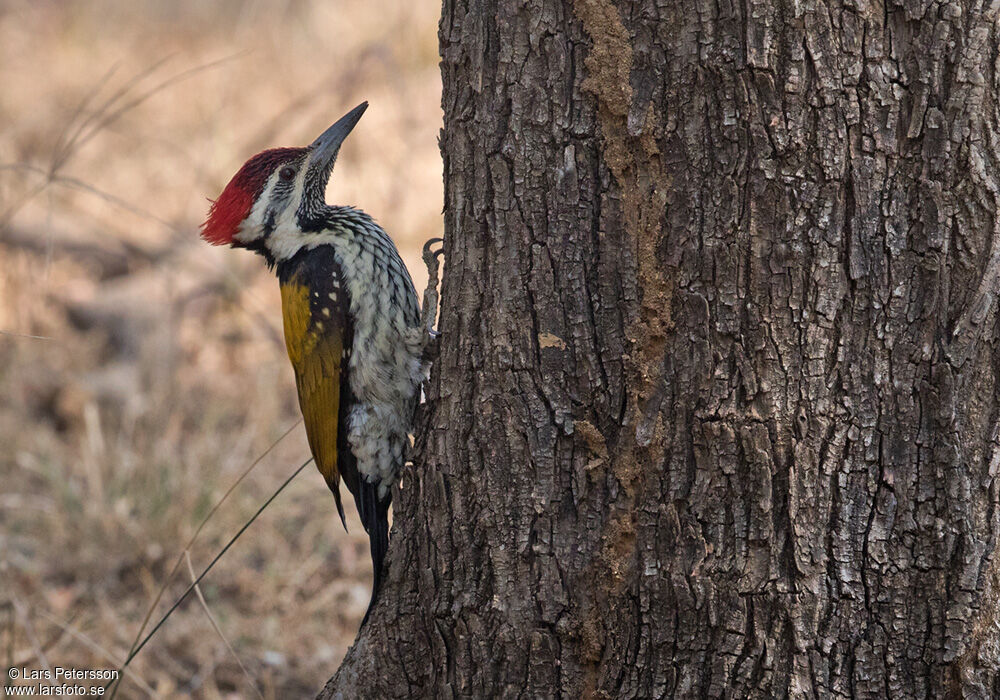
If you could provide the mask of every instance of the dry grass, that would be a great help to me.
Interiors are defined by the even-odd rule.
[[[197,524],[240,473],[298,418],[292,377],[281,343],[277,286],[258,260],[246,253],[208,248],[196,236],[208,203],[245,159],[265,146],[305,144],[348,109],[366,98],[372,105],[340,156],[327,199],[357,205],[372,213],[395,236],[420,288],[419,244],[440,232],[441,168],[436,139],[440,122],[435,7],[376,0],[329,2],[20,2],[0,3],[0,165],[0,199],[0,544],[0,665],[110,667],[125,655],[151,602]],[[201,585],[204,604],[193,595],[135,661],[118,697],[310,697],[332,672],[351,643],[367,602],[370,580],[366,541],[355,515],[345,535],[321,477],[310,467],[274,503]],[[209,523],[191,554],[194,570],[201,568],[309,452],[299,426],[268,456]],[[157,609],[160,614],[191,580],[186,563]]]

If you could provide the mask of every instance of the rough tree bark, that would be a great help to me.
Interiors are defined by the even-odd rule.
[[[321,697],[874,697],[1000,696],[1000,580],[996,563],[1000,429],[996,295],[1000,278],[1000,132],[997,1],[891,2],[576,0],[445,0],[441,26],[447,255],[441,319],[442,344],[418,438],[422,453],[397,496],[388,586],[374,615]]]

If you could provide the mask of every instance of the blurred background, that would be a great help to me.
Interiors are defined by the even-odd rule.
[[[113,668],[124,658],[152,602],[199,523],[248,466],[291,428],[212,518],[191,550],[190,565],[198,572],[308,454],[291,372],[283,347],[277,283],[254,254],[208,247],[197,236],[209,203],[248,157],[267,147],[306,144],[362,99],[372,104],[340,154],[327,201],[360,206],[393,235],[421,291],[427,275],[419,261],[420,244],[441,232],[440,85],[436,31],[440,5],[377,0],[72,2],[0,0],[0,578],[0,651],[4,666]],[[336,668],[355,635],[369,597],[371,574],[366,538],[351,504],[346,535],[322,479],[311,465],[278,498],[206,578],[200,599],[191,596],[132,664],[118,697],[312,697]],[[184,562],[153,614],[157,619],[193,579]]]

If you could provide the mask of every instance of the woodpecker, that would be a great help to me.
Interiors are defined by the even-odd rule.
[[[369,540],[375,580],[366,620],[379,593],[388,541],[388,513],[392,488],[403,465],[424,370],[423,356],[432,332],[433,316],[423,324],[412,279],[391,238],[369,215],[353,207],[327,205],[324,194],[341,145],[368,107],[366,101],[337,121],[309,146],[265,150],[247,161],[212,204],[200,235],[209,243],[247,249],[260,254],[279,279],[286,349],[294,371],[300,407],[312,456],[334,497],[342,523],[346,526],[339,485],[342,477],[354,499]],[[426,294],[424,314],[436,312],[436,291],[431,312]],[[441,239],[432,239],[424,249],[429,267],[428,247]]]

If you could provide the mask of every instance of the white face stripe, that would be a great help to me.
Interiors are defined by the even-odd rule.
[[[263,191],[254,204],[249,215],[241,222],[234,237],[239,243],[248,244],[263,236],[264,223],[268,206],[275,186],[278,180],[278,168],[269,177]]]
[[[248,244],[264,236],[265,223],[272,209],[274,193],[280,178],[279,174],[284,164],[271,173],[260,196],[256,200],[249,214],[241,223],[233,238],[243,244]],[[305,180],[308,162],[304,162],[300,165],[291,191],[284,200],[285,204],[275,220],[275,233],[286,224],[290,222],[294,223],[296,210],[302,198],[305,186]]]

